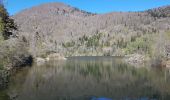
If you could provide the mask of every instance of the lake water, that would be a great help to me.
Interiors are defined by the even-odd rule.
[[[152,68],[149,66],[141,67],[144,65],[134,67],[123,62],[121,57],[72,57],[65,61],[60,61],[50,62],[43,65],[28,67],[23,69],[19,71],[14,75],[12,77],[8,89],[0,92],[0,100],[170,100],[170,74],[168,69]]]

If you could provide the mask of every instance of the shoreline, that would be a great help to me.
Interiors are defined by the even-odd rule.
[[[24,67],[31,66],[32,66],[33,62],[34,62],[32,57],[30,54],[29,56],[21,57],[21,59],[20,60],[16,60],[11,63],[14,63],[14,65],[10,64],[5,66],[4,68],[0,70],[0,89],[4,89],[7,88],[9,81],[10,76],[15,73],[18,72],[16,71]]]

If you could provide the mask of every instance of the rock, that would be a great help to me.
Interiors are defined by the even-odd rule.
[[[45,63],[45,62],[57,60],[66,60],[66,58],[60,54],[56,53],[54,53],[49,55],[45,58],[37,57],[36,59],[36,63],[39,65],[41,65]]]
[[[146,58],[142,55],[138,54],[130,54],[132,55],[127,55],[125,56],[125,60],[127,63],[134,64],[140,64],[144,63],[145,59],[143,58]]]
[[[169,68],[170,68],[170,60],[166,61],[166,67]]]
[[[37,59],[36,57],[36,63],[39,65],[43,64],[47,61],[43,58],[38,57]]]
[[[47,57],[47,58],[44,59],[47,61],[51,60]]]
[[[66,58],[62,55],[58,53],[54,53],[49,55],[48,54],[47,59],[52,60],[66,60]]]

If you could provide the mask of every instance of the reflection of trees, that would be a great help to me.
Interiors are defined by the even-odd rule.
[[[10,100],[10,97],[5,93],[7,92],[1,92],[0,90],[0,100]]]
[[[165,81],[164,71],[142,68],[135,68],[124,63],[120,61],[122,60],[109,58],[110,59],[100,59],[94,58],[96,59],[69,59],[65,62],[60,61],[58,62],[51,62],[48,64],[41,66],[36,66],[31,69],[26,77],[26,79],[23,84],[21,92],[21,96],[19,96],[19,100],[52,100],[56,98],[63,100],[63,98],[70,100],[85,100],[89,97],[94,96],[98,97],[103,96],[111,98],[115,98],[119,99],[123,97],[140,97],[142,96],[152,98],[167,99],[170,93],[170,89],[168,77],[170,77],[168,73],[166,75],[167,77]],[[20,84],[17,81],[16,84]]]

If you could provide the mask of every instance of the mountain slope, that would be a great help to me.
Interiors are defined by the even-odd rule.
[[[45,4],[25,10],[17,14],[13,17],[18,24],[20,29],[18,33],[20,36],[24,36],[28,40],[30,48],[32,52],[43,52],[58,52],[62,53],[66,55],[104,55],[109,53],[109,55],[115,55],[124,54],[123,51],[129,43],[134,41],[142,36],[146,34],[161,33],[168,31],[170,27],[170,20],[168,12],[169,10],[169,6],[161,8],[161,12],[167,17],[163,17],[153,16],[152,12],[156,11],[160,9],[155,9],[149,10],[142,12],[116,12],[105,14],[94,14],[80,10],[76,8],[60,3],[49,3]]]
[[[154,8],[156,9],[151,9],[147,11],[151,16],[160,18],[161,17],[170,17],[170,6],[163,6],[165,7]]]

